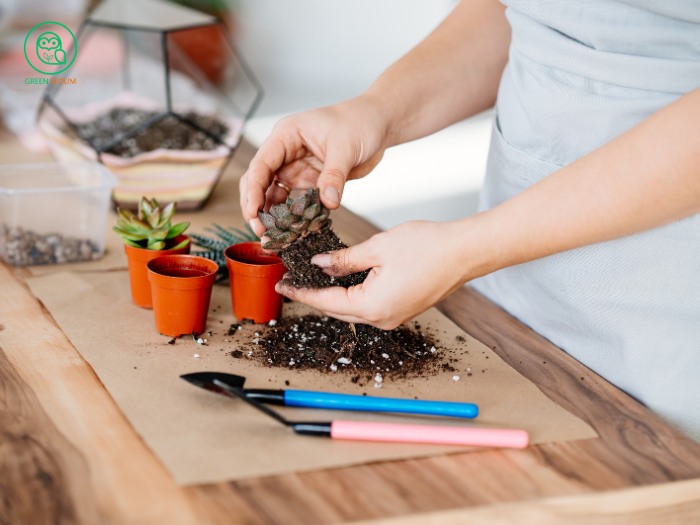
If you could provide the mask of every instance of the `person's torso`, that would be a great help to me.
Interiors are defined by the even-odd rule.
[[[481,209],[489,209],[510,198],[559,169],[617,137],[685,93],[700,87],[700,4],[693,1],[664,1],[506,0],[513,34],[509,60],[501,82],[486,177],[481,195]],[[700,441],[700,385],[695,378],[700,367],[700,214],[675,223],[613,241],[593,245],[502,270],[473,282],[475,288],[604,377],[644,402]]]
[[[507,15],[512,27],[512,41],[509,64],[500,89],[498,106],[499,120],[505,141],[538,158],[561,165],[565,165],[614,138],[681,95],[700,87],[700,3],[695,0],[643,0],[631,1],[609,0],[505,0]]]

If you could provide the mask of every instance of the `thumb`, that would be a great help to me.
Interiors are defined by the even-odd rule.
[[[349,173],[353,166],[353,160],[350,155],[341,152],[337,150],[333,150],[328,153],[325,160],[323,169],[318,178],[318,185],[322,202],[328,209],[335,209],[339,207],[345,183]]]
[[[363,271],[372,268],[378,264],[379,260],[372,248],[369,241],[347,248],[314,256],[311,260],[311,263],[323,269],[324,273],[333,276],[343,276]]]

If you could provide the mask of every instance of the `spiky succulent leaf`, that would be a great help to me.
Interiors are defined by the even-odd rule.
[[[277,228],[273,228],[265,231],[265,236],[271,239],[276,239],[278,238],[285,233],[285,231]]]
[[[143,240],[147,238],[147,235],[139,234],[132,233],[116,226],[111,229],[119,235],[125,240],[134,241],[134,242]]]
[[[174,250],[178,249],[183,248],[189,244],[190,243],[190,239],[189,238],[182,240],[182,241],[171,248],[170,249]]]
[[[267,250],[274,251],[278,251],[284,248],[285,244],[279,241],[273,240],[263,243],[262,247]]]
[[[134,218],[130,223],[130,227],[136,231],[140,231],[147,232],[151,230],[151,228],[149,224],[145,221],[143,221],[135,217]]]
[[[281,242],[286,245],[290,244],[299,238],[300,234],[292,231],[284,231],[275,241]]]
[[[176,203],[170,203],[161,209],[156,198],[141,197],[137,215],[130,211],[118,209],[117,225],[112,229],[121,236],[126,243],[136,247],[156,250],[169,249],[167,241],[180,235],[189,227],[189,223],[185,222],[171,226],[171,222],[176,210]]]
[[[127,210],[118,209],[117,226],[127,231],[134,232],[146,232],[150,230],[150,227],[147,222],[143,221],[131,212]]]
[[[312,203],[309,207],[305,209],[301,215],[303,219],[311,221],[318,216],[321,212],[321,205],[318,203]]]
[[[317,232],[322,230],[326,226],[329,221],[326,216],[320,215],[311,221],[307,229],[311,232]]]
[[[143,248],[143,246],[138,243],[128,239],[124,238],[123,239],[125,243],[126,244],[136,248]]]
[[[119,208],[117,208],[117,212],[120,219],[128,223],[132,221],[132,219],[136,218],[136,217],[131,211],[127,210],[123,210]]]
[[[176,210],[176,203],[172,202],[164,207],[161,213],[160,221],[157,227],[164,227],[169,224],[173,217]]]
[[[290,230],[297,233],[301,233],[307,230],[310,223],[310,221],[304,220],[302,221],[296,222],[290,225]]]
[[[274,205],[270,208],[269,213],[261,212],[257,215],[267,230],[265,236],[269,241],[264,244],[263,248],[275,251],[283,249],[297,239],[305,236],[309,233],[323,231],[330,228],[331,222],[329,217],[330,211],[321,203],[318,189],[309,189],[301,195],[288,199],[283,203]]]
[[[160,223],[160,208],[157,208],[151,212],[148,216],[148,223],[151,227],[152,228],[157,228],[159,223]]]
[[[316,189],[309,189],[308,191],[311,202],[312,203],[314,203],[321,204],[320,195],[320,190]]]
[[[162,241],[166,240],[168,234],[168,230],[153,230],[149,235],[149,243],[152,241]]]
[[[204,248],[208,251],[219,252],[223,252],[230,244],[222,240],[204,236],[199,234],[193,233],[188,234],[192,239],[194,245]]]
[[[283,220],[291,215],[289,207],[285,204],[279,204],[271,206],[269,213],[278,221]]]
[[[164,241],[160,240],[154,240],[149,242],[147,245],[148,249],[153,250],[162,250],[165,248],[166,244]]]
[[[302,195],[294,199],[289,208],[292,214],[298,216],[302,216],[307,207],[309,203],[309,199],[307,194],[302,194]]]
[[[278,228],[284,230],[289,230],[293,223],[297,222],[298,218],[290,213],[289,215],[282,219],[278,219],[276,222]]]
[[[182,222],[173,226],[166,230],[167,234],[166,239],[171,239],[176,237],[182,234],[190,226],[190,222]]]
[[[275,218],[271,214],[263,212],[259,213],[259,218],[266,229],[276,228],[276,223]]]
[[[145,220],[150,215],[152,211],[152,207],[150,201],[144,196],[142,196],[139,203],[138,210],[138,218],[141,220]]]
[[[134,234],[138,234],[143,232],[143,229],[131,223],[126,222],[120,219],[118,219],[115,227],[126,232]]]
[[[255,241],[260,240],[247,223],[242,230],[234,227],[226,228],[214,223],[213,227],[207,227],[205,230],[212,233],[217,237],[210,237],[194,233],[189,234],[194,245],[206,249],[203,251],[192,251],[194,255],[205,257],[216,262],[219,266],[216,281],[219,282],[226,280],[228,276],[224,252],[229,246],[242,242]]]

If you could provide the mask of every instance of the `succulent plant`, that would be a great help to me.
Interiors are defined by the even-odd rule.
[[[217,273],[217,283],[225,280],[228,276],[228,272],[224,253],[227,247],[239,243],[260,240],[247,223],[243,229],[231,227],[225,228],[217,224],[213,224],[213,226],[204,229],[216,236],[210,237],[203,235],[192,233],[189,234],[192,239],[194,245],[205,250],[193,251],[193,255],[204,257],[214,261],[219,265],[219,270]]]
[[[259,217],[266,229],[265,236],[270,239],[263,246],[266,250],[275,251],[282,250],[298,239],[305,238],[309,233],[327,231],[331,225],[331,221],[329,217],[330,211],[321,203],[319,189],[310,189],[295,198],[288,197],[286,202],[271,206],[268,213],[260,212]]]
[[[139,248],[144,248],[152,250],[173,249],[182,248],[189,243],[191,239],[186,239],[173,246],[167,246],[169,241],[182,234],[189,226],[190,222],[182,222],[171,226],[171,221],[176,210],[176,203],[171,203],[162,208],[155,198],[149,199],[143,196],[139,202],[138,215],[126,210],[117,209],[118,215],[116,226],[111,229],[120,235],[126,244]]]

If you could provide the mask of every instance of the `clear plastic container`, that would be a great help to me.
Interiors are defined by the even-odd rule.
[[[105,244],[105,235],[111,200],[111,192],[116,183],[115,177],[102,165],[95,163],[68,163],[62,164],[49,163],[41,164],[0,165],[0,256],[6,263],[17,266],[53,264],[94,260],[102,256]]]

